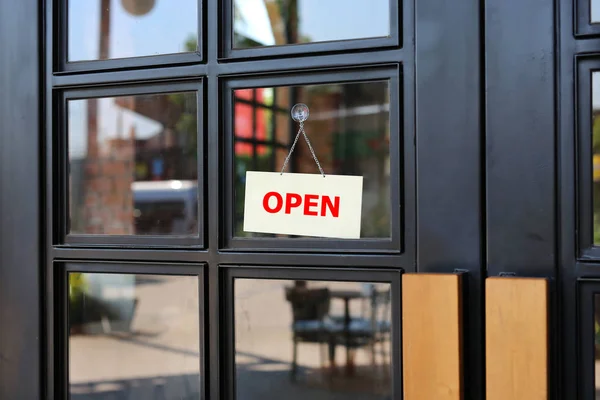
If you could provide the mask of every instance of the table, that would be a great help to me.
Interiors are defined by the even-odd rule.
[[[343,299],[344,303],[344,331],[346,346],[346,375],[353,375],[354,371],[354,364],[350,355],[350,346],[348,345],[350,341],[350,333],[349,328],[351,320],[350,316],[349,305],[350,300],[364,298],[364,293],[359,290],[331,290],[330,293],[331,298]]]

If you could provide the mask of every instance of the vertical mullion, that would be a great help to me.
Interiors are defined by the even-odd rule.
[[[220,296],[218,263],[219,259],[218,249],[220,245],[219,240],[220,229],[225,226],[227,208],[220,201],[226,176],[222,170],[226,158],[223,150],[230,151],[233,147],[226,150],[223,144],[229,142],[222,140],[220,133],[223,128],[219,117],[230,118],[232,116],[222,114],[221,101],[217,61],[219,53],[221,18],[223,18],[225,27],[229,26],[230,19],[224,18],[219,11],[219,0],[205,0],[207,5],[205,18],[206,24],[206,34],[205,47],[207,56],[208,70],[206,81],[206,125],[207,149],[206,153],[207,163],[207,181],[204,186],[207,200],[205,204],[205,211],[208,217],[208,237],[206,241],[209,254],[208,270],[206,274],[208,281],[203,287],[207,290],[203,294],[205,301],[205,340],[204,365],[208,367],[204,371],[204,379],[203,398],[208,399],[221,399],[220,373],[221,363],[219,334],[220,330]],[[226,204],[231,204],[228,200],[224,199]],[[225,171],[231,169],[226,166]],[[213,190],[208,190],[209,185]],[[200,4],[204,1],[198,0]]]
[[[44,263],[43,284],[41,293],[44,306],[41,332],[45,335],[45,339],[42,343],[42,363],[46,372],[42,380],[42,389],[48,400],[54,400],[56,387],[55,382],[56,376],[60,374],[61,366],[56,364],[55,328],[56,324],[54,275],[53,257],[51,252],[55,230],[53,223],[54,218],[53,195],[53,172],[54,168],[53,149],[55,145],[53,141],[54,123],[53,100],[59,96],[53,96],[52,83],[53,70],[63,65],[66,55],[66,34],[62,27],[67,24],[60,24],[62,16],[66,16],[66,10],[58,9],[53,0],[46,0],[45,5],[45,22],[44,41],[45,47],[43,68],[45,69],[43,86],[44,90],[43,113],[44,122],[41,126],[45,130],[41,136],[45,153],[40,152],[45,172],[39,177],[45,182],[40,210],[40,215],[42,223],[41,230],[44,234],[43,247],[44,254],[42,259]]]

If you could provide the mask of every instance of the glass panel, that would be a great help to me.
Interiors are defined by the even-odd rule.
[[[278,280],[236,279],[234,283],[235,307],[235,355],[237,400],[272,399],[391,399],[391,285],[355,282],[301,281]]]
[[[199,297],[198,277],[192,276],[141,275],[125,274],[69,273],[69,385],[70,399],[152,399],[157,398],[169,400],[200,398]]]
[[[600,1],[598,0],[589,0],[590,2],[590,7],[591,23],[596,23],[600,22]]]
[[[305,103],[310,107],[310,117],[305,123],[305,128],[325,173],[335,175],[358,175],[364,177],[361,234],[361,238],[385,238],[391,235],[390,211],[390,162],[389,149],[390,131],[389,108],[389,86],[387,81],[374,82],[267,88],[235,90],[234,102],[235,200],[235,236],[262,237],[271,235],[243,232],[243,218],[246,171],[280,171],[287,153],[285,149],[290,148],[298,129],[290,115],[290,104]],[[288,172],[309,173],[320,173],[306,144],[301,140],[296,147],[287,168]],[[261,150],[269,147],[281,150],[273,152]],[[253,105],[243,98],[255,98]]]
[[[100,60],[197,51],[197,0],[177,0],[177,7],[168,1],[144,0],[68,0],[68,61]]]
[[[596,394],[595,399],[600,400],[600,295],[595,293],[594,298],[594,321],[595,329],[594,327],[595,357],[595,378]]]
[[[68,128],[70,179],[69,185],[70,199],[70,233],[80,234],[137,235],[190,235],[198,232],[197,155],[197,104],[195,91],[182,93],[141,95],[137,96],[72,100],[68,101]]]
[[[595,71],[592,75],[592,84],[593,88],[592,93],[592,118],[593,130],[592,134],[593,162],[593,205],[594,219],[593,223],[594,229],[594,245],[600,245],[600,73]]]
[[[389,0],[330,0],[325,1],[313,0],[291,0],[285,1],[263,0],[232,0],[234,4],[234,48],[242,48],[354,39],[390,36],[390,5]]]

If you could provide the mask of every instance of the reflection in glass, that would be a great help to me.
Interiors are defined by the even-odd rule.
[[[139,235],[190,235],[198,232],[197,159],[197,104],[195,91],[180,93],[141,95],[137,96],[70,100],[68,104],[68,129],[70,176],[69,188],[70,233],[80,234]]]
[[[391,285],[355,282],[303,281],[247,279],[236,279],[234,283],[234,294],[236,389],[238,400],[331,398],[340,399],[391,399]]]
[[[590,7],[591,23],[599,23],[600,21],[600,1],[598,0],[589,0],[590,2]]]
[[[69,391],[71,400],[106,399],[159,399],[172,400],[200,398],[199,293],[197,277],[156,275],[69,273]]]
[[[600,73],[594,72],[592,76],[592,128],[593,170],[593,205],[594,219],[593,223],[594,231],[594,245],[600,245]]]
[[[594,332],[595,354],[595,380],[596,394],[595,399],[600,400],[600,294],[594,294]]]
[[[242,48],[354,39],[390,36],[390,5],[389,0],[330,0],[325,1],[313,0],[290,0],[284,1],[262,0],[232,0],[234,4],[234,48]]]
[[[157,0],[68,0],[68,61],[100,60],[197,51],[197,0],[177,0],[176,7],[171,1]]]
[[[290,108],[297,103],[305,103],[310,109],[310,117],[305,123],[305,128],[319,160],[326,174],[337,175],[358,175],[364,177],[362,211],[361,238],[381,238],[390,237],[391,230],[390,215],[390,165],[389,150],[390,130],[388,81],[364,83],[332,84],[307,86],[243,89],[234,91],[235,213],[235,235],[259,237],[270,235],[243,232],[243,221],[245,178],[246,171],[280,171],[298,128],[290,116]],[[299,140],[288,165],[287,172],[308,173],[320,173],[306,144]]]

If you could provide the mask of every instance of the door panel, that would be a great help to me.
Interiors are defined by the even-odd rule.
[[[461,274],[462,313],[464,396],[469,399],[485,398],[484,277],[505,274],[550,278],[549,329],[550,393],[561,387],[572,397],[579,382],[576,371],[591,372],[593,365],[577,366],[577,280],[600,277],[593,257],[578,264],[576,197],[585,192],[576,187],[575,99],[573,58],[600,52],[594,24],[578,17],[588,9],[579,0],[573,16],[572,2],[539,2],[466,0],[457,4],[432,0],[387,2],[383,36],[337,31],[335,36],[302,37],[295,8],[283,13],[270,2],[256,2],[266,27],[286,27],[271,44],[241,28],[238,0],[208,0],[192,2],[180,27],[170,22],[164,0],[142,2],[103,0],[94,2],[96,23],[85,25],[64,0],[32,1],[0,2],[0,36],[12,39],[1,43],[0,114],[3,125],[0,144],[0,398],[65,398],[69,390],[68,345],[70,303],[68,273],[176,276],[198,276],[200,309],[194,332],[200,332],[193,362],[200,361],[197,387],[207,399],[235,398],[235,331],[246,303],[235,289],[234,279],[298,281],[383,283],[392,284],[392,334],[388,342],[401,349],[401,273]],[[372,186],[373,215],[364,224],[369,233],[357,241],[292,238],[245,238],[236,228],[236,205],[244,171],[267,163],[270,170],[285,156],[291,141],[261,134],[284,126],[286,136],[297,132],[285,111],[298,100],[314,101],[317,97],[340,101],[332,110],[316,102],[313,108],[341,113],[385,103],[387,121],[381,125],[346,120],[351,128],[385,132],[383,153],[367,132],[352,147],[355,160],[366,150],[372,157],[346,164],[329,140],[343,128],[329,126],[318,149],[329,156],[330,168],[359,168]],[[146,124],[163,132],[155,138],[134,132],[112,138],[128,156],[126,175],[149,176],[137,151],[169,148],[170,132],[189,139],[170,160],[149,159],[145,164],[158,180],[186,176],[198,186],[196,213],[185,235],[130,235],[131,228],[115,235],[81,234],[67,236],[75,196],[71,179],[84,177],[94,165],[69,169],[69,138],[90,138],[90,132],[70,135],[65,99],[117,98],[129,94],[168,98],[176,115]],[[313,6],[304,9],[324,27],[342,27],[369,20],[368,14],[351,17],[344,13],[365,11],[366,0],[355,0],[359,6],[326,12]],[[382,80],[389,82],[390,102],[368,102],[368,91],[346,96],[336,86],[371,86]],[[276,102],[253,94],[235,107],[233,90],[284,88],[286,99],[278,119]],[[403,386],[399,352],[392,364],[385,395],[401,398]],[[283,359],[244,364],[253,374],[291,366]],[[293,97],[299,85],[327,84],[329,96]],[[92,189],[94,196],[123,205],[115,185]],[[91,56],[69,55],[70,44],[89,36]],[[195,91],[197,109],[189,110],[170,94]],[[285,291],[280,287],[271,301],[263,302],[266,313],[277,311]],[[143,27],[157,16],[174,29],[158,32]],[[195,161],[184,175],[165,172],[181,160]],[[130,217],[142,212],[129,202],[118,210],[131,225]],[[102,174],[114,183],[124,172],[103,164]],[[192,34],[161,46],[177,28]],[[122,110],[147,119],[148,110],[130,105]],[[152,212],[147,226],[158,227],[165,213]],[[96,29],[96,35],[77,35],[69,28]],[[130,22],[139,29],[131,36],[119,27]],[[103,204],[81,198],[82,204],[102,210]],[[121,41],[134,40],[128,48],[111,48]],[[128,125],[115,114],[111,127]],[[308,135],[318,135],[324,125],[315,124]],[[385,160],[377,172],[369,160]],[[411,303],[426,297],[424,293],[413,293]],[[559,61],[555,52],[557,38],[561,43]],[[247,120],[236,125],[236,112]],[[87,106],[89,122],[97,116]],[[281,147],[270,155],[267,145]]]

